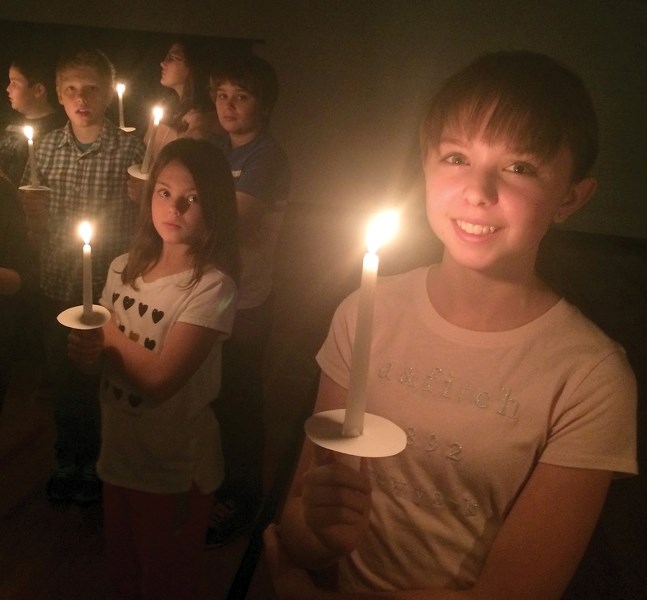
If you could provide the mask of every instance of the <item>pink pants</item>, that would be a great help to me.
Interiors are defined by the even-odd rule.
[[[182,494],[155,494],[128,489],[103,483],[104,528],[109,571],[119,599],[128,600],[193,600],[198,597],[204,556],[205,536],[213,503],[213,494],[202,495],[194,484],[190,491]]]

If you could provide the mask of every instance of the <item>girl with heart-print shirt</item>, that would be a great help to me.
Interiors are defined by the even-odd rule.
[[[113,260],[100,302],[113,313],[110,322],[99,330],[73,331],[69,337],[69,355],[82,369],[101,367],[102,446],[97,468],[103,484],[106,549],[113,582],[120,597],[191,599],[197,595],[204,536],[215,491],[224,476],[217,422],[210,404],[219,394],[222,342],[230,332],[234,314],[238,268],[235,192],[228,164],[217,148],[205,140],[178,139],[164,147],[154,164],[140,212],[140,220],[131,251]]]

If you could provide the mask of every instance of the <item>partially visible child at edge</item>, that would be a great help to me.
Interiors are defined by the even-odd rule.
[[[49,57],[40,49],[31,51],[19,50],[13,58],[8,73],[9,82],[6,90],[11,107],[16,113],[16,117],[0,136],[0,168],[11,182],[17,186],[21,183],[28,160],[28,146],[23,126],[32,126],[34,143],[37,145],[42,137],[51,131],[65,125],[66,119],[64,112],[58,106],[56,96],[54,59]]]
[[[40,275],[43,333],[46,361],[43,386],[50,386],[53,397],[57,433],[56,446],[57,469],[47,483],[47,495],[51,501],[75,501],[82,504],[97,501],[101,495],[95,468],[99,446],[98,378],[81,374],[67,358],[65,350],[67,330],[57,322],[57,315],[65,309],[82,303],[82,242],[78,229],[81,221],[88,220],[93,227],[92,244],[93,291],[98,294],[105,280],[109,264],[114,257],[126,251],[133,231],[137,208],[127,195],[127,167],[141,162],[144,150],[142,141],[123,132],[104,117],[113,96],[114,84],[114,66],[99,49],[72,50],[60,58],[56,70],[57,95],[69,119],[64,127],[53,131],[44,137],[36,151],[36,164],[40,183],[52,190],[48,193],[22,192],[22,200],[31,219],[32,234],[40,246]]]
[[[3,406],[20,338],[24,333],[21,308],[24,301],[26,292],[36,289],[37,281],[34,256],[28,240],[26,222],[18,196],[18,190],[0,170],[0,412]]]
[[[69,354],[80,366],[103,364],[101,392],[102,442],[98,471],[104,484],[103,498],[106,550],[112,577],[121,598],[192,600],[198,597],[200,567],[204,552],[204,535],[213,501],[213,493],[224,476],[217,422],[210,406],[220,387],[222,341],[231,330],[234,314],[238,260],[235,195],[229,167],[219,150],[206,140],[181,139],[164,146],[153,166],[131,252],[113,260],[100,302],[112,312],[112,320],[100,330],[72,332],[69,337]]]
[[[23,178],[31,182],[28,160],[29,153],[24,127],[29,125],[33,130],[33,141],[36,148],[47,133],[65,125],[67,118],[57,101],[55,79],[55,55],[40,44],[36,45],[26,40],[22,48],[16,48],[8,72],[9,83],[6,89],[11,107],[16,115],[0,136],[0,168],[14,185],[19,186]],[[31,285],[23,286],[21,293],[12,300],[16,305],[16,310],[11,311],[14,321],[20,321],[21,333],[9,347],[13,355],[39,365],[43,363],[42,332],[39,305],[39,291],[33,280]],[[28,231],[28,245],[22,253],[32,253],[31,271],[38,271],[38,235],[35,230],[39,227],[38,219],[41,215],[37,212],[34,220],[31,213],[26,214],[27,222],[31,227]]]
[[[389,598],[550,600],[560,598],[580,561],[600,513],[612,477],[636,473],[636,382],[622,349],[542,281],[534,270],[539,243],[553,223],[563,222],[590,199],[597,184],[589,174],[597,154],[597,124],[591,101],[579,77],[552,59],[527,51],[486,54],[449,79],[433,99],[420,132],[429,224],[445,246],[441,263],[380,280],[377,286],[367,410],[391,419],[407,433],[407,448],[396,457],[366,460],[359,473],[322,452],[313,460],[312,444],[305,446],[295,484],[278,526],[269,527],[264,539],[279,598],[371,598],[389,590]],[[354,293],[340,305],[317,359],[322,372],[316,411],[345,407],[358,296]],[[333,565],[340,569],[334,592],[315,589],[305,569],[316,571]]]
[[[268,130],[270,117],[278,96],[278,80],[275,69],[266,61],[252,54],[218,62],[211,70],[211,90],[220,123],[227,135],[214,139],[227,158],[234,178],[238,209],[242,270],[236,314],[232,335],[223,348],[223,385],[220,398],[214,407],[221,426],[226,469],[225,481],[219,490],[206,541],[208,547],[218,546],[229,541],[252,523],[262,502],[263,436],[263,395],[261,371],[267,343],[270,333],[273,308],[272,285],[275,247],[288,199],[290,180],[289,164],[284,150]]]

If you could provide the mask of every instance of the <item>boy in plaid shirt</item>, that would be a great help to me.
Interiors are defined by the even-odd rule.
[[[88,220],[92,225],[93,290],[98,293],[102,289],[111,260],[128,249],[137,209],[127,194],[127,167],[141,162],[145,146],[139,139],[123,132],[104,117],[114,91],[114,67],[100,50],[81,49],[59,59],[56,72],[57,94],[69,120],[64,127],[44,136],[36,154],[37,169],[40,183],[50,188],[45,223],[40,232],[36,231],[40,248],[44,332],[47,363],[45,377],[49,379],[54,397],[57,432],[56,446],[58,467],[48,482],[47,495],[52,501],[75,501],[82,504],[98,500],[100,488],[95,469],[99,446],[98,377],[81,374],[67,359],[66,346],[67,330],[56,322],[56,316],[64,309],[82,303],[82,243],[77,229],[81,221]],[[34,215],[33,204],[39,200],[32,191],[23,195],[28,214]]]

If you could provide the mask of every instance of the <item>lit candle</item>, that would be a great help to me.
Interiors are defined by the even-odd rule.
[[[162,108],[158,107],[154,107],[152,114],[153,118],[151,132],[143,161],[141,167],[141,173],[145,174],[149,171],[152,158],[152,151],[157,130],[163,114]]]
[[[125,126],[124,115],[123,100],[123,96],[125,89],[125,84],[121,83],[117,83],[116,90],[118,95],[119,117],[119,126],[122,130]]]
[[[367,383],[369,366],[375,289],[376,288],[379,260],[376,253],[379,247],[388,241],[395,233],[398,221],[397,213],[393,211],[387,211],[377,215],[368,225],[366,233],[366,239],[368,251],[364,256],[361,283],[360,287],[355,335],[353,346],[349,388],[348,392],[344,422],[342,431],[344,436],[351,437],[357,437],[363,433]]]
[[[32,126],[25,126],[23,129],[24,135],[26,136],[28,144],[28,157],[30,172],[30,185],[35,186],[39,185],[38,175],[37,175],[35,159],[33,137],[34,132]]]
[[[80,223],[79,232],[84,242],[83,249],[83,261],[82,265],[83,271],[83,308],[82,319],[87,320],[91,318],[93,301],[92,294],[92,272],[91,251],[90,240],[92,232],[90,224],[86,221]]]

